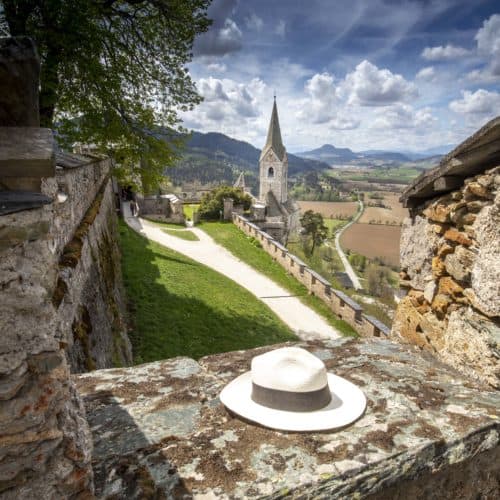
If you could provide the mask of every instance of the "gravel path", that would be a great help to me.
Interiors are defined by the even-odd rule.
[[[290,292],[279,286],[271,280],[237,258],[224,248],[217,244],[204,232],[196,228],[191,229],[198,237],[200,241],[187,241],[165,233],[159,226],[139,218],[131,217],[128,207],[124,203],[124,210],[125,220],[130,227],[150,239],[187,256],[215,270],[236,282],[248,290],[264,303],[302,339],[336,338],[342,335],[331,326],[319,315],[304,304],[297,297],[290,296]]]

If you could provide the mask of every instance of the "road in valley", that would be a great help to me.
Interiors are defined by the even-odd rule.
[[[358,199],[359,208],[358,211],[351,221],[338,231],[335,235],[335,246],[338,254],[344,266],[346,273],[349,277],[353,285],[356,290],[362,289],[362,286],[357,276],[349,262],[345,254],[340,245],[340,238],[344,231],[357,221],[361,216],[364,210],[364,205],[362,200]]]

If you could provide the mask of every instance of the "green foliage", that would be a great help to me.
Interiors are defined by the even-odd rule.
[[[218,222],[208,222],[199,227],[208,234],[219,244],[224,247],[241,260],[269,278],[287,290],[293,295],[298,297],[301,301],[322,316],[332,326],[347,336],[358,336],[353,328],[346,322],[337,318],[323,301],[316,296],[308,294],[307,288],[289,274],[267,253],[255,245],[251,244],[252,238],[247,236],[232,223]]]
[[[310,255],[313,255],[316,246],[321,244],[328,236],[328,229],[325,225],[321,214],[308,209],[299,220],[303,229],[302,232],[303,236],[311,241]]]
[[[349,216],[345,216],[345,220],[341,218],[339,218],[343,215],[339,215],[341,216],[338,218],[325,218],[324,221],[325,226],[328,228],[330,237],[333,238],[334,234],[342,227],[346,224],[349,218]]]
[[[390,284],[390,274],[389,270],[385,267],[378,266],[377,264],[370,264],[366,271],[366,275],[367,287],[370,294],[374,296],[381,297],[391,297],[393,293]]]
[[[205,266],[169,249],[144,238],[120,222],[120,236],[122,255],[122,267],[132,326],[131,337],[135,363],[154,361],[176,356],[186,356],[196,358],[210,354],[296,340],[289,328],[264,304],[253,295],[233,281]]]
[[[199,208],[199,204],[183,204],[183,213],[187,220],[194,220],[194,214],[198,212]]]
[[[358,254],[354,253],[350,253],[348,259],[351,265],[361,272],[364,272],[367,262],[367,258],[363,255]]]
[[[41,125],[49,127],[57,126],[60,139],[66,146],[76,141],[94,145],[98,150],[115,158],[118,163],[118,175],[132,183],[140,179],[147,192],[159,183],[165,166],[172,163],[175,157],[172,143],[176,141],[175,129],[179,130],[177,112],[189,110],[201,100],[185,66],[191,59],[193,42],[196,35],[207,30],[210,23],[205,13],[210,0],[43,0],[4,0],[4,17],[12,36],[28,35],[35,40],[41,57],[40,105]]]
[[[244,210],[249,210],[252,201],[251,197],[240,188],[236,188],[228,186],[219,186],[210,192],[203,195],[200,205],[199,210],[200,217],[206,220],[215,220],[219,219],[224,205],[224,198],[232,198],[235,205],[239,204],[243,205]]]

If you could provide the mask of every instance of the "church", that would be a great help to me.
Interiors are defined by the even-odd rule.
[[[253,200],[251,221],[281,243],[286,243],[290,234],[294,232],[299,226],[300,209],[294,200],[288,197],[288,160],[286,151],[282,140],[275,96],[266,142],[262,150],[259,161],[259,196]],[[241,175],[235,186],[244,188],[244,181]]]

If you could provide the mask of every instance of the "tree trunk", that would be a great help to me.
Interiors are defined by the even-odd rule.
[[[41,67],[40,84],[41,85],[39,101],[40,115],[40,123],[41,127],[52,128],[54,112],[57,100],[59,81],[58,68],[59,64],[58,61],[59,59],[58,50],[54,48],[49,48],[44,62]]]

